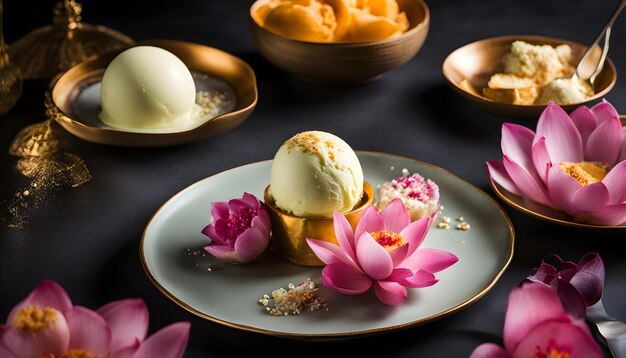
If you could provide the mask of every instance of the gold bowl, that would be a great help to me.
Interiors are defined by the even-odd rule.
[[[399,36],[383,40],[370,42],[351,42],[323,43],[301,41],[287,38],[273,33],[263,28],[253,19],[253,15],[256,11],[266,0],[258,0],[250,7],[250,21],[252,35],[261,54],[270,62],[280,68],[299,77],[313,82],[332,85],[350,85],[370,82],[379,78],[385,73],[405,63],[415,56],[422,46],[428,34],[430,21],[429,9],[423,0],[398,0],[400,10],[405,12],[410,24],[408,31]]]
[[[271,219],[272,231],[270,245],[271,249],[288,261],[295,264],[306,266],[324,266],[323,262],[318,259],[306,242],[306,238],[322,240],[337,244],[337,240],[334,233],[333,218],[319,217],[301,217],[292,215],[276,207],[273,199],[269,193],[269,184],[264,191],[264,201]],[[369,183],[364,182],[362,199],[353,210],[345,214],[348,221],[354,229],[367,207],[372,204],[374,197],[374,191]]]
[[[117,55],[128,47],[101,55],[74,66],[51,82],[51,87],[46,96],[46,106],[47,114],[71,134],[88,141],[103,144],[132,147],[155,147],[176,145],[208,139],[230,131],[245,121],[255,108],[258,98],[255,73],[246,62],[230,54],[215,48],[188,42],[172,40],[148,40],[135,43],[133,46],[146,45],[159,47],[169,51],[181,59],[191,72],[224,82],[231,88],[235,96],[234,109],[212,118],[192,129],[183,131],[162,133],[151,133],[123,131],[108,127],[95,116],[81,115],[77,109],[77,99],[83,90],[100,82],[107,66]]]
[[[572,48],[572,66],[575,66],[586,50],[586,46],[572,41],[540,36],[517,35],[485,39],[468,44],[452,52],[444,61],[442,70],[445,80],[453,90],[476,105],[492,112],[506,116],[537,119],[547,105],[519,105],[497,102],[482,96],[482,89],[486,87],[490,76],[502,70],[502,58],[510,49],[511,43],[518,40],[537,45],[548,45],[555,46],[566,44]],[[588,105],[600,100],[612,89],[616,82],[616,69],[612,61],[608,58],[594,84],[595,95],[579,103],[561,105],[568,113],[582,105]],[[583,77],[592,72],[601,54],[601,50],[598,46],[589,56],[582,71]],[[461,83],[466,80],[465,84]]]

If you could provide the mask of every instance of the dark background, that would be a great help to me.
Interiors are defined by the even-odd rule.
[[[197,318],[172,303],[150,283],[141,266],[138,251],[142,230],[153,212],[179,190],[207,176],[235,166],[272,158],[281,142],[299,131],[315,129],[329,131],[345,139],[354,149],[382,151],[416,158],[448,169],[491,194],[487,180],[484,161],[500,158],[500,127],[504,121],[518,122],[534,128],[535,121],[513,119],[488,113],[459,98],[445,85],[440,66],[449,52],[469,42],[488,37],[512,34],[537,34],[590,43],[614,9],[618,1],[525,0],[430,1],[431,27],[425,45],[413,60],[369,85],[350,87],[322,87],[300,81],[269,64],[258,53],[248,29],[248,9],[252,1],[157,0],[148,2],[111,0],[107,1],[83,1],[83,22],[108,26],[137,40],[160,38],[185,40],[220,48],[244,59],[256,70],[260,100],[251,118],[233,131],[212,140],[169,148],[141,149],[110,147],[86,142],[67,134],[63,136],[67,146],[84,159],[94,178],[86,185],[59,193],[43,204],[23,230],[0,230],[0,322],[13,306],[45,278],[54,279],[66,288],[75,303],[95,309],[108,301],[129,297],[143,297],[150,312],[150,333],[175,321],[186,320],[193,322],[187,357],[233,356],[277,352],[326,356],[336,350],[357,356],[414,357],[422,356],[465,357],[479,344],[488,341],[501,342],[503,317],[508,294],[549,252],[577,262],[588,251],[599,251],[607,268],[604,302],[610,314],[626,321],[626,263],[624,245],[625,231],[611,233],[573,229],[540,222],[506,207],[516,230],[515,256],[509,268],[494,287],[476,303],[451,316],[429,324],[389,334],[340,342],[307,343],[239,331]],[[24,183],[13,168],[17,159],[6,153],[12,138],[24,126],[44,119],[43,95],[46,82],[27,82],[23,94],[15,109],[0,118],[0,200],[4,205]],[[8,43],[51,21],[54,1],[27,1],[5,0],[4,34]],[[619,80],[607,98],[621,113],[626,113],[626,85],[621,75],[626,69],[626,20],[622,17],[615,23],[609,55],[616,65]]]

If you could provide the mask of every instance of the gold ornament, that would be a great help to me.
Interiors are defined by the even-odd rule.
[[[0,115],[4,114],[10,110],[15,105],[21,94],[23,81],[21,72],[19,68],[10,62],[7,46],[4,40],[3,31],[3,7],[2,0],[0,0]]]

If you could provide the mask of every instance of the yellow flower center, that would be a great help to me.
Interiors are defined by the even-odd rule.
[[[89,353],[89,352],[81,350],[75,350],[73,351],[69,351],[60,356],[59,358],[94,358],[94,356]]]
[[[57,311],[51,308],[47,307],[42,310],[41,308],[34,306],[21,308],[14,319],[14,326],[28,333],[34,333],[44,329],[57,320]]]
[[[534,356],[537,358],[570,358],[570,354],[569,352],[559,351],[554,348],[550,348],[548,351],[539,353]]]
[[[609,170],[608,166],[602,163],[596,162],[581,162],[577,163],[567,162],[562,162],[558,164],[564,172],[576,180],[583,186],[602,181],[607,174]]]
[[[381,230],[381,231],[369,233],[374,239],[374,240],[388,251],[391,251],[397,248],[406,244],[405,240],[400,234],[390,231],[385,230]]]

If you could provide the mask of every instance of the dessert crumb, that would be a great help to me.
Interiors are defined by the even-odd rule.
[[[318,289],[314,282],[307,278],[307,280],[302,282],[297,286],[290,282],[287,289],[279,288],[271,292],[271,295],[264,294],[257,302],[265,307],[266,313],[273,316],[280,316],[299,315],[303,312],[308,311],[312,312],[326,307],[327,305],[324,298],[315,294]]]

